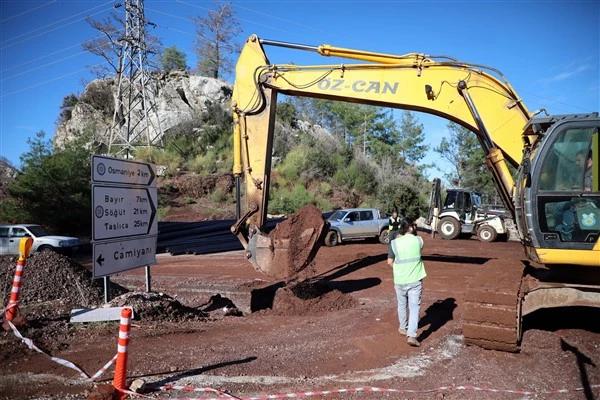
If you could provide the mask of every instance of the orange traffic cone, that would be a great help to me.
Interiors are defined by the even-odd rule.
[[[118,349],[113,385],[115,389],[114,400],[123,400],[128,396],[124,391],[126,388],[126,379],[127,375],[126,371],[127,367],[127,349],[129,342],[130,327],[131,323],[132,311],[130,308],[124,308],[121,312],[120,328],[118,342]]]
[[[13,284],[8,305],[6,309],[4,321],[2,325],[3,329],[9,331],[11,328],[8,322],[10,321],[16,327],[25,325],[28,322],[20,314],[18,306],[21,284],[26,259],[30,252],[33,241],[32,237],[24,237],[20,240],[19,247],[19,257],[15,274],[13,281]]]

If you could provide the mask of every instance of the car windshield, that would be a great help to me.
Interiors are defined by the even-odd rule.
[[[340,221],[346,215],[347,211],[339,210],[335,212],[328,218],[328,220],[335,221]]]
[[[48,236],[51,234],[50,233],[40,226],[30,226],[26,228],[36,237]]]

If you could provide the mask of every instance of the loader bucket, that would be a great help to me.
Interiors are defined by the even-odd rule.
[[[326,227],[328,223],[324,220],[322,214],[315,206],[307,205],[284,221],[278,224],[268,235],[258,232],[250,237],[247,249],[250,255],[249,259],[256,270],[271,277],[279,279],[287,279],[294,276],[311,264],[319,248],[324,242],[324,237],[327,232]]]

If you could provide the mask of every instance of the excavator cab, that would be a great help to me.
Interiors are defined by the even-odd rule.
[[[547,134],[552,132],[540,148],[532,156],[531,170],[527,178],[528,184],[524,190],[525,195],[531,199],[535,207],[531,207],[531,216],[523,218],[523,222],[531,226],[531,239],[536,246],[555,250],[584,249],[592,250],[598,241],[600,234],[600,193],[598,187],[598,151],[600,118],[595,113],[583,116],[555,118],[546,117],[534,120],[532,124]]]

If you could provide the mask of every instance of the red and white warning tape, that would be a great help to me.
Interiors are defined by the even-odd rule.
[[[159,386],[146,385],[146,388],[157,390],[178,390],[188,392],[212,392],[224,397],[206,399],[194,398],[195,399],[181,398],[177,400],[229,400],[233,399],[242,400],[264,400],[307,397],[318,396],[324,396],[337,393],[380,392],[409,393],[427,393],[445,391],[456,391],[460,390],[469,391],[478,391],[494,393],[503,393],[523,395],[562,394],[572,392],[583,391],[584,388],[561,389],[545,391],[530,391],[507,389],[484,388],[464,385],[460,386],[442,386],[437,388],[421,390],[368,387],[348,388],[320,391],[297,392],[293,393],[264,395],[242,398],[231,395],[226,392],[211,388],[199,388],[188,386],[169,385]],[[89,381],[94,381],[100,376],[117,360],[118,354],[116,355],[97,372],[91,377],[70,361],[50,356],[35,346],[31,339],[23,337],[11,321],[7,321],[14,334],[26,344],[29,348],[47,356],[53,361],[59,364],[72,369],[78,372],[80,376]],[[143,397],[148,397],[126,390],[120,390],[122,392]],[[600,384],[590,385],[588,389],[595,389],[600,388]],[[16,306],[9,304],[8,308]],[[155,397],[154,400],[160,400]]]
[[[9,300],[9,304],[4,309],[0,310],[0,315],[3,314],[4,314],[10,309],[18,306],[18,301],[13,301]]]
[[[209,392],[216,393],[222,396],[226,399],[236,399],[241,400],[241,398],[231,395],[228,393],[217,389],[211,388],[199,388],[188,386],[167,385],[161,386],[156,386],[146,385],[146,389],[147,388],[154,390],[164,390],[162,391],[171,390],[176,390],[188,392]]]
[[[157,390],[172,390],[208,392],[215,392],[228,397],[210,398],[179,398],[176,400],[224,400],[233,398],[243,400],[264,400],[294,398],[317,396],[324,396],[339,393],[378,392],[411,393],[418,394],[445,391],[456,391],[460,390],[469,391],[476,391],[525,395],[560,394],[584,390],[584,388],[563,389],[546,391],[528,391],[505,389],[484,388],[473,386],[444,386],[433,389],[418,390],[369,387],[347,388],[322,391],[312,391],[281,394],[264,395],[244,398],[238,398],[217,390],[208,388],[197,388],[186,386],[165,385],[167,386],[151,387]],[[600,385],[590,385],[590,389],[600,388]],[[154,400],[160,400],[160,398],[154,398]]]
[[[66,360],[51,356],[47,354],[34,345],[32,340],[28,338],[23,337],[18,330],[11,321],[7,321],[12,330],[14,334],[26,344],[29,348],[47,356],[53,361],[59,364],[74,370],[78,372],[80,376],[89,381],[94,381],[106,371],[116,359],[118,355],[116,355],[97,372],[91,377],[77,366],[71,362]]]

